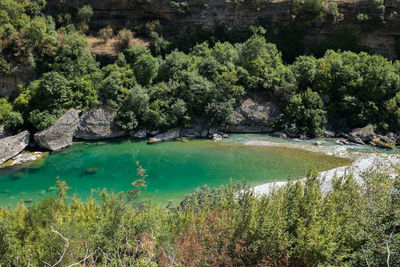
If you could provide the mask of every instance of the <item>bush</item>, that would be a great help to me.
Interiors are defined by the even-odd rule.
[[[113,30],[109,25],[105,28],[100,29],[98,35],[101,40],[105,43],[111,38],[112,38],[114,33],[113,34]]]
[[[122,48],[123,49],[125,49],[129,47],[133,38],[133,34],[130,30],[126,29],[122,29],[118,31],[116,39],[119,41]]]
[[[284,107],[284,122],[285,128],[291,132],[298,134],[306,134],[310,136],[315,137],[321,136],[325,129],[326,119],[326,111],[323,110],[323,103],[320,97],[317,92],[313,92],[308,88],[305,92],[298,94],[293,95],[285,105]]]

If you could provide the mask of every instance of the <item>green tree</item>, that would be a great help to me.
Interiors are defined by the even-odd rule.
[[[325,128],[326,120],[326,111],[323,110],[323,103],[320,97],[317,92],[313,92],[309,87],[305,92],[298,94],[293,95],[285,105],[284,110],[283,124],[285,125],[286,129],[294,133],[301,134],[306,134],[312,136],[312,137],[319,136],[322,134]]]

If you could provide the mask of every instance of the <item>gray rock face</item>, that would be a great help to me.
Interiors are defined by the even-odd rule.
[[[0,139],[0,164],[15,156],[21,152],[26,146],[28,146],[30,134],[27,130],[16,135],[7,137]]]
[[[173,129],[172,129],[164,133],[159,134],[149,139],[148,143],[154,143],[171,140],[175,139],[179,137],[180,137],[180,129],[175,129],[177,128]]]
[[[279,115],[279,110],[277,104],[272,102],[256,102],[250,98],[244,100],[240,107],[236,111],[235,118],[238,120],[239,124],[243,125],[262,126],[272,122],[276,121]]]
[[[360,138],[363,142],[367,143],[371,141],[375,138],[376,134],[375,133],[372,125],[370,124],[362,128],[359,128],[355,129],[350,133],[348,138],[351,136]]]
[[[75,131],[74,136],[75,138],[87,140],[95,140],[102,139],[119,137],[123,136],[127,134],[127,132],[119,128],[114,122],[116,111],[114,111],[102,108],[98,108],[89,110],[83,114],[79,124]]]
[[[149,131],[146,129],[139,129],[141,130],[134,131],[133,130],[130,134],[131,137],[140,139],[145,138],[146,138]]]
[[[76,129],[80,121],[79,111],[74,109],[69,109],[63,116],[57,120],[55,124],[43,131],[39,132],[34,135],[34,138],[36,142],[41,148],[54,151],[64,148],[72,144],[72,140]]]
[[[335,133],[335,132],[327,130],[325,130],[324,135],[324,137],[329,138],[334,138],[336,134]]]
[[[208,136],[208,130],[205,129],[201,131],[201,137],[203,137],[203,138]]]
[[[362,139],[354,135],[349,134],[348,136],[348,140],[354,143],[364,145],[366,144],[361,140]]]

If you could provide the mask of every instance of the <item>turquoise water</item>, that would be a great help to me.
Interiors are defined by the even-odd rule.
[[[146,169],[148,176],[147,180],[148,186],[143,193],[143,197],[148,198],[157,203],[165,203],[169,200],[177,201],[198,187],[205,184],[213,187],[228,183],[231,178],[235,181],[242,180],[247,180],[249,184],[260,184],[272,181],[287,179],[290,175],[294,177],[301,177],[305,175],[311,165],[321,171],[348,164],[349,160],[324,155],[299,149],[279,147],[250,146],[241,144],[238,140],[244,136],[234,136],[227,142],[214,142],[207,140],[195,140],[187,142],[171,142],[149,145],[144,141],[116,141],[108,143],[103,142],[75,144],[69,148],[57,153],[53,153],[42,161],[28,166],[6,168],[0,169],[0,206],[15,205],[22,200],[31,200],[35,202],[48,194],[55,195],[54,188],[57,178],[65,180],[70,187],[69,194],[75,194],[83,200],[91,195],[91,189],[99,189],[106,188],[110,191],[117,192],[131,189],[130,183],[138,178],[136,171],[136,160]]]

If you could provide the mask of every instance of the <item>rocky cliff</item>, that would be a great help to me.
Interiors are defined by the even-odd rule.
[[[84,3],[89,4],[94,10],[91,28],[96,30],[109,25],[118,28],[128,27],[136,22],[143,22],[155,20],[159,20],[164,30],[164,37],[171,38],[191,26],[198,25],[204,28],[212,28],[216,25],[227,25],[239,32],[247,32],[250,25],[258,25],[267,26],[271,33],[278,33],[282,26],[293,23],[296,19],[294,12],[293,0],[232,1],[226,0],[191,0],[183,1],[161,0],[89,0]],[[336,23],[329,22],[324,18],[310,18],[304,33],[304,46],[310,46],[324,39],[335,28],[349,28],[358,36],[359,44],[374,52],[393,58],[397,58],[395,46],[400,35],[400,2],[396,0],[388,0],[384,2],[383,15],[376,12],[382,12],[382,8],[370,8],[371,1],[365,0],[332,0],[328,2],[337,6]],[[48,11],[51,15],[58,10],[78,8],[84,4],[79,0],[65,1],[49,0]],[[371,19],[363,21],[356,17],[365,11]],[[382,16],[382,21],[375,21],[378,16]],[[335,8],[328,12],[336,13]]]

